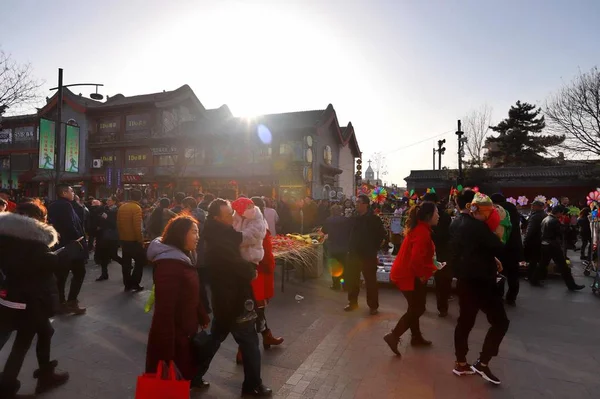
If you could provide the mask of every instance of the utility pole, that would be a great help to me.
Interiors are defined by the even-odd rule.
[[[58,194],[56,191],[56,187],[59,183],[60,167],[60,139],[62,123],[62,114],[63,92],[63,69],[59,67],[58,72],[57,113],[57,117],[55,123],[55,180],[54,182],[55,198],[58,199]]]
[[[440,171],[442,168],[442,155],[444,155],[446,150],[446,148],[442,146],[445,144],[446,140],[444,139],[442,140],[438,140],[438,151],[437,149],[438,155],[438,159],[439,157],[438,163],[438,167]]]
[[[436,169],[435,165],[436,159],[436,150],[434,146],[433,151],[433,170],[435,170]]]
[[[458,128],[455,133],[458,138],[458,167],[459,175],[457,181],[457,185],[462,185],[463,181],[462,158],[464,155],[464,145],[466,141],[466,138],[463,138],[464,133],[461,129],[461,120],[458,120],[457,126]]]

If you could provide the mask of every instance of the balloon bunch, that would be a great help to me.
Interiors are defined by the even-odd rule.
[[[514,197],[510,197],[506,200],[509,204],[510,203],[516,206],[517,205],[517,201]]]

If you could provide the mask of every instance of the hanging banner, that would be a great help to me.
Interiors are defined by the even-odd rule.
[[[106,187],[108,188],[112,188],[112,180],[113,170],[111,167],[107,167],[109,168],[106,168]]]
[[[45,119],[40,119],[39,128],[39,145],[38,168],[45,170],[55,170],[55,122]]]
[[[79,127],[71,125],[66,125],[65,144],[65,151],[64,170],[65,172],[78,173],[79,171],[79,154],[80,150],[79,145]]]
[[[121,188],[122,184],[122,169],[118,168],[120,169],[117,169],[116,182],[116,186],[117,188]]]

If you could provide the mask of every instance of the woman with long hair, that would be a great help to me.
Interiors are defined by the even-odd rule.
[[[199,238],[198,225],[192,216],[181,215],[170,220],[161,236],[151,242],[147,252],[148,259],[154,266],[155,299],[154,312],[148,338],[146,364],[146,372],[156,372],[159,361],[173,361],[185,379],[192,380],[192,387],[198,388],[207,387],[208,383],[195,377],[198,368],[197,362],[194,360],[190,338],[195,335],[201,325],[205,329],[209,322],[208,316],[200,301],[200,283],[196,267],[196,248]]]
[[[108,264],[113,260],[121,264],[122,259],[118,254],[119,237],[117,227],[117,197],[113,195],[106,199],[106,203],[101,213],[97,215],[98,220],[96,222],[99,228],[97,237],[96,252],[98,263],[101,267],[101,276],[95,281],[103,281],[108,280]]]
[[[411,341],[411,346],[430,346],[432,342],[423,338],[419,324],[419,319],[425,310],[426,302],[426,286],[428,279],[444,264],[438,264],[435,258],[435,247],[431,235],[433,226],[437,225],[439,218],[438,210],[435,204],[430,202],[426,202],[410,208],[404,231],[405,237],[399,253],[394,262],[390,274],[390,278],[398,287],[406,298],[408,305],[406,313],[402,316],[393,330],[384,336],[384,340],[395,354],[399,357],[398,345],[401,336],[410,328],[412,336]]]
[[[18,204],[14,213],[1,213],[0,218],[0,251],[2,277],[0,281],[3,293],[0,303],[0,331],[6,332],[17,331],[16,338],[0,379],[0,398],[7,399],[25,396],[17,395],[20,385],[18,377],[26,355],[37,334],[36,352],[39,368],[33,373],[37,381],[35,392],[41,394],[67,382],[69,378],[69,373],[55,371],[58,362],[50,359],[51,341],[54,331],[49,319],[54,316],[59,307],[58,289],[54,275],[61,267],[69,262],[68,256],[83,249],[78,241],[74,241],[58,253],[51,252],[51,248],[58,242],[58,234],[54,228],[47,224],[47,210],[38,200]]]

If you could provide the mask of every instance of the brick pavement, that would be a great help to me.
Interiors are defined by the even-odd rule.
[[[287,339],[282,346],[265,352],[263,358],[263,376],[265,383],[274,389],[277,398],[449,398],[573,398],[582,399],[600,397],[600,382],[596,376],[600,365],[600,346],[595,338],[600,330],[599,298],[594,297],[588,288],[580,293],[568,293],[561,280],[552,280],[544,289],[533,289],[523,281],[517,309],[508,309],[511,325],[498,357],[490,365],[503,382],[501,387],[492,387],[476,376],[459,378],[450,373],[453,363],[453,332],[458,311],[456,302],[451,302],[449,319],[439,319],[436,312],[434,294],[428,296],[428,312],[422,317],[422,329],[426,337],[435,342],[431,349],[415,349],[407,345],[409,338],[401,343],[402,360],[393,356],[382,339],[406,308],[402,295],[393,288],[381,288],[381,314],[372,318],[366,314],[366,305],[361,297],[362,308],[350,315],[340,311],[345,303],[344,294],[327,290],[328,281],[324,278],[317,281],[293,282],[286,286],[286,294],[279,293],[267,312],[270,328]],[[57,317],[54,323],[53,357],[58,359],[62,368],[71,372],[71,382],[44,397],[49,399],[102,398],[133,398],[137,376],[143,371],[147,333],[151,316],[143,312],[143,305],[149,293],[127,294],[120,289],[118,265],[111,266],[111,280],[99,284],[93,281],[99,272],[96,266],[89,267],[81,299],[89,308],[85,316]],[[212,385],[207,392],[193,394],[192,398],[238,398],[244,371],[234,363],[236,345],[229,337],[215,358],[207,377]],[[476,358],[487,327],[484,316],[480,316],[471,336],[471,362]],[[21,376],[24,393],[33,391],[34,382],[30,374],[36,367],[33,349],[28,355]],[[7,347],[0,354],[0,361],[4,363],[7,353]],[[306,298],[299,302],[293,300],[297,293]],[[146,271],[145,284],[150,286],[150,273]]]

